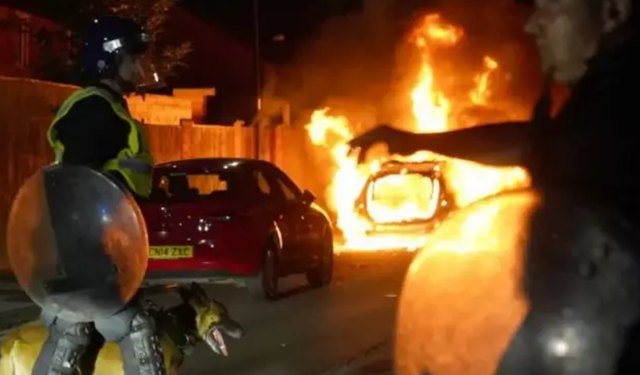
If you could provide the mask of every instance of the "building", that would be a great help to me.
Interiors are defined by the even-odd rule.
[[[18,77],[34,77],[34,67],[47,57],[64,57],[68,52],[69,46],[64,43],[65,37],[55,38],[51,43],[47,43],[41,38],[50,38],[55,35],[64,36],[67,32],[63,27],[43,17],[34,15],[5,6],[0,4],[0,52],[0,75]]]
[[[251,47],[240,43],[215,26],[202,20],[183,8],[178,7],[173,10],[164,27],[163,42],[176,45],[186,42],[191,42],[192,50],[185,60],[186,67],[178,69],[176,76],[166,78],[170,87],[187,88],[204,88],[215,92],[215,96],[204,98],[207,116],[201,120],[214,123],[233,123],[237,118],[250,122],[257,106],[254,55]],[[0,18],[0,75],[15,77],[28,77],[60,82],[68,82],[64,64],[69,61],[70,41],[70,34],[65,28],[41,15],[60,13],[60,9],[50,10],[40,3],[26,1],[19,3],[15,0],[0,0]],[[30,9],[39,15],[30,14],[17,8]]]
[[[254,115],[257,106],[256,91],[257,93],[254,54],[251,47],[238,42],[225,32],[211,24],[206,22],[185,9],[176,8],[171,16],[167,21],[163,38],[168,43],[177,45],[185,41],[190,41],[193,51],[185,58],[186,67],[178,69],[176,77],[169,77],[168,81],[172,87],[205,88],[215,88],[215,96],[209,97],[205,100],[206,115],[204,121],[208,123],[226,123],[230,124],[239,119],[249,123]]]
[[[251,48],[238,43],[214,26],[206,23],[182,8],[175,8],[168,19],[163,36],[165,42],[178,44],[187,41],[192,43],[193,50],[186,60],[188,68],[180,71],[178,76],[171,78],[170,83],[175,87],[216,87],[218,92],[251,90],[255,87],[254,83],[253,54]],[[51,57],[65,58],[68,54],[69,47],[65,28],[45,17],[18,10],[18,6],[4,5],[14,3],[9,0],[1,0],[0,8],[0,75],[27,77],[33,77],[36,65]],[[47,14],[44,9],[37,14]],[[23,8],[28,9],[27,1]]]
[[[192,50],[186,59],[187,68],[179,71],[179,75],[175,81],[175,86],[186,87],[209,87],[213,84],[218,92],[230,90],[251,88],[255,87],[254,82],[254,73],[253,52],[250,47],[238,43],[223,31],[205,22],[191,13],[181,8],[176,8],[166,22],[165,31],[162,37],[165,42],[172,44],[179,44],[186,41],[191,42]]]

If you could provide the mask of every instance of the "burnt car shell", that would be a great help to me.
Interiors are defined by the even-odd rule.
[[[443,176],[443,171],[446,163],[438,161],[408,162],[395,160],[386,162],[382,165],[379,171],[373,174],[367,179],[355,204],[356,212],[371,223],[372,227],[368,234],[372,235],[381,234],[387,235],[392,234],[402,235],[425,234],[440,223],[454,208],[454,199]],[[437,200],[433,215],[427,218],[416,218],[392,221],[378,222],[372,217],[370,210],[370,203],[368,196],[377,182],[386,177],[393,175],[408,175],[417,174],[430,179],[433,183],[438,185],[437,197],[431,197]]]

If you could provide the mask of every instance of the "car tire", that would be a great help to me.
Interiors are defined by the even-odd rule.
[[[307,271],[306,275],[309,285],[313,288],[318,288],[326,286],[330,284],[333,276],[333,262],[334,258],[333,243],[333,239],[329,231],[329,234],[324,236],[324,239],[320,245],[320,263],[313,268]]]
[[[262,269],[259,275],[249,280],[247,283],[248,288],[253,296],[258,299],[275,300],[279,297],[279,282],[278,259],[276,249],[272,246],[268,246],[265,251]]]

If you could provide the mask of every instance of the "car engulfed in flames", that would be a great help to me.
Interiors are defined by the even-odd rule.
[[[366,231],[366,235],[373,240],[377,239],[384,240],[391,237],[395,243],[394,247],[400,249],[413,249],[423,246],[428,237],[428,233],[440,224],[455,207],[455,199],[447,185],[443,172],[444,162],[438,161],[429,161],[407,162],[396,160],[391,160],[382,164],[379,171],[369,176],[354,204],[354,212],[364,222],[369,223],[369,227]]]
[[[339,232],[340,243],[334,246],[337,251],[370,251],[421,247],[429,234],[430,226],[436,225],[449,210],[467,205],[500,192],[529,185],[530,178],[526,170],[517,166],[498,168],[423,151],[410,155],[396,155],[385,153],[368,154],[363,164],[359,164],[357,156],[349,152],[348,141],[364,130],[360,123],[349,118],[349,113],[329,108],[315,110],[306,126],[308,137],[319,154],[330,158],[332,165],[324,198],[335,217],[335,227]],[[435,133],[455,130],[492,122],[525,120],[529,117],[530,105],[496,89],[505,82],[509,74],[502,71],[499,60],[487,54],[475,62],[476,71],[470,71],[468,65],[455,67],[453,62],[443,57],[446,52],[465,45],[459,42],[464,38],[464,29],[447,22],[440,14],[427,14],[413,29],[407,41],[410,48],[420,56],[412,89],[399,99],[411,103],[411,114],[401,114],[398,125],[404,129],[419,133]],[[440,195],[434,195],[435,189],[440,189]],[[402,105],[397,108],[408,108]]]

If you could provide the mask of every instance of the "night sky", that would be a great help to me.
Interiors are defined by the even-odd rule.
[[[259,0],[258,5],[259,10],[260,36],[264,57],[271,60],[285,60],[293,55],[297,47],[314,34],[323,21],[332,16],[357,11],[362,4],[362,0]],[[213,1],[191,0],[181,0],[180,5],[192,11],[205,20],[220,27],[244,44],[253,45],[255,37],[254,33],[253,0],[223,0]],[[283,36],[284,40],[277,38]]]
[[[263,58],[285,61],[293,56],[296,46],[300,45],[314,33],[322,22],[333,15],[344,13],[360,4],[362,0],[259,0],[260,37],[263,50]],[[206,21],[224,30],[235,39],[248,46],[253,46],[254,42],[253,25],[253,0],[178,0],[178,5],[192,11],[196,15]],[[55,15],[66,11],[73,4],[82,0],[51,1],[46,0],[0,0],[0,4],[4,4],[35,13],[55,18]],[[284,40],[274,41],[274,37],[284,36]]]
[[[285,62],[294,56],[308,41],[316,36],[323,22],[332,18],[360,13],[363,8],[363,3],[372,0],[257,0],[259,5],[260,37],[263,58],[277,62]],[[253,8],[254,0],[179,0],[180,5],[196,14],[203,19],[223,29],[243,44],[250,46],[254,45]],[[431,6],[440,7],[453,7],[463,9],[472,4],[476,7],[483,3],[500,3],[502,0],[395,0],[396,14],[392,15],[402,24],[417,12]],[[522,2],[527,0],[503,0],[503,2]],[[474,9],[467,12],[461,11],[473,17]],[[284,40],[273,40],[282,34]],[[460,20],[467,24],[469,20]]]
[[[376,105],[376,100],[384,101],[386,95],[395,88],[397,77],[408,64],[398,64],[397,47],[419,18],[427,12],[441,11],[449,21],[464,27],[466,32],[464,59],[472,65],[482,61],[482,55],[489,53],[505,63],[504,68],[518,77],[529,77],[537,68],[536,56],[528,47],[523,52],[518,49],[532,43],[522,34],[523,17],[513,12],[512,5],[519,0],[259,0],[260,14],[260,47],[262,59],[278,67],[276,95],[294,97],[301,102],[301,107],[308,106],[317,107],[324,98],[331,95],[339,97],[352,98]],[[179,4],[213,26],[219,28],[250,48],[254,47],[253,0],[179,0]],[[55,6],[83,0],[67,0],[60,2],[41,0],[0,0],[0,3],[16,2]],[[522,87],[536,86],[514,79],[513,84],[519,94]],[[381,7],[384,2],[390,6]]]
[[[316,36],[323,22],[331,18],[360,13],[363,7],[363,3],[372,0],[257,0],[259,4],[260,39],[263,58],[275,62],[285,62],[291,59],[308,41]],[[248,46],[254,46],[254,36],[253,0],[178,0],[179,5],[191,11],[204,20],[222,29],[240,42]],[[397,18],[406,17],[416,10],[433,4],[470,3],[480,3],[499,0],[395,0],[395,8],[401,10]],[[55,2],[44,0],[0,0],[0,3],[11,5],[21,5],[28,8],[41,8],[47,12],[44,8],[61,7],[80,0],[66,0],[62,2]],[[516,2],[522,0],[503,0]]]
[[[394,0],[393,5],[381,19],[371,19],[372,14],[363,14],[363,1],[370,7],[383,0],[259,0],[260,16],[261,56],[263,60],[281,64],[278,87],[283,95],[299,98],[307,105],[315,106],[328,95],[356,98],[372,104],[391,90],[390,85],[397,80],[392,77],[396,61],[396,47],[416,20],[427,11],[443,11],[449,21],[465,26],[467,55],[475,54],[479,56],[465,56],[471,62],[478,60],[488,51],[500,58],[514,54],[508,45],[527,43],[529,39],[522,35],[522,17],[512,13],[511,5],[520,0]],[[181,5],[214,25],[221,28],[249,47],[253,47],[253,0],[181,0]],[[535,58],[518,52],[521,57],[505,67],[519,76],[528,76],[536,63]],[[284,41],[273,41],[277,35],[284,35]],[[376,77],[377,84],[371,87],[371,77]],[[523,86],[516,79],[513,87]]]

